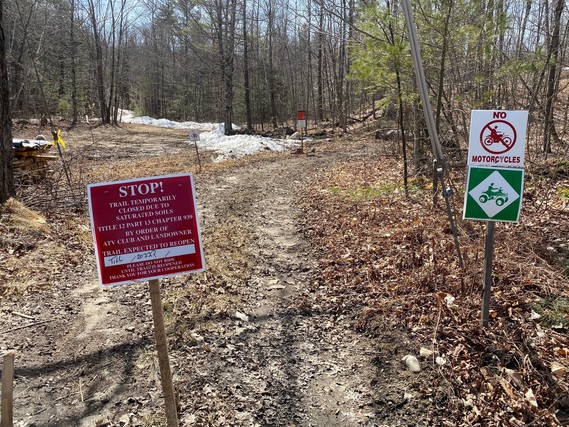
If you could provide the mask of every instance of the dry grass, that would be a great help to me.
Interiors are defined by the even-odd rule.
[[[7,201],[4,205],[0,206],[0,213],[1,217],[0,222],[0,226],[6,227],[17,233],[23,233],[21,232],[32,233],[36,232],[41,233],[48,233],[50,230],[45,217],[39,213],[30,209],[19,201],[12,198]]]

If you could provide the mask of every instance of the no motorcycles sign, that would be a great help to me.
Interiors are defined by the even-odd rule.
[[[524,160],[526,134],[528,111],[473,110],[471,114],[471,123],[468,156],[468,166],[490,166],[523,168]]]
[[[117,285],[123,283],[152,280],[168,276],[203,271],[205,267],[200,235],[192,174],[184,174],[144,178],[132,180],[93,184],[88,186],[89,207],[101,286]]]

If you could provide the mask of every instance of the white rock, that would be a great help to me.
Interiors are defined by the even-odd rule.
[[[418,360],[415,356],[411,355],[407,355],[402,358],[402,359],[405,363],[409,371],[414,372],[419,372],[421,371],[420,364]]]
[[[195,332],[191,332],[190,336],[198,343],[200,343],[204,342],[204,337]]]
[[[245,314],[239,311],[238,310],[235,314],[235,316],[236,318],[245,322],[247,322],[249,321],[249,317]]]

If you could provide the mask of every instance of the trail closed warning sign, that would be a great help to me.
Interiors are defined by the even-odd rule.
[[[469,141],[468,160],[468,166],[489,166],[523,168],[524,162],[525,145],[528,116],[528,111],[473,110],[471,114],[471,124]]]
[[[132,180],[93,184],[88,186],[89,208],[101,287],[156,279],[169,276],[203,271],[205,266],[197,215],[193,178],[191,174],[143,178]]]

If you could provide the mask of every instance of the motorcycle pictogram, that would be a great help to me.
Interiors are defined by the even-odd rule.
[[[497,125],[493,127],[489,127],[490,134],[485,137],[483,141],[484,145],[489,146],[494,144],[499,143],[503,144],[506,148],[510,148],[512,144],[512,138],[502,132],[498,132],[497,127]]]
[[[508,200],[508,194],[503,191],[502,187],[495,189],[493,182],[484,193],[483,191],[479,198],[479,203],[485,203],[491,200],[495,200],[496,206],[501,206],[505,204]]]

